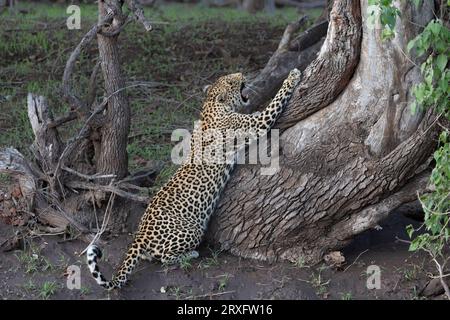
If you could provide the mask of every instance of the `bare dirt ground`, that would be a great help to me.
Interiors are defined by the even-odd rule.
[[[371,230],[357,237],[352,244],[343,250],[347,262],[339,268],[330,267],[325,264],[310,267],[297,263],[279,262],[271,264],[259,261],[239,258],[224,252],[218,252],[204,244],[200,250],[201,257],[185,265],[165,267],[156,262],[141,262],[127,286],[121,290],[109,293],[98,286],[90,276],[83,257],[77,256],[87,244],[79,240],[65,242],[60,236],[37,236],[31,241],[27,241],[25,250],[14,250],[7,252],[0,252],[0,298],[5,299],[201,299],[341,299],[345,300],[358,299],[419,299],[418,293],[427,281],[427,271],[434,271],[425,255],[407,252],[408,245],[396,240],[396,237],[406,239],[404,228],[409,223],[418,223],[394,212],[382,225],[382,230]],[[105,255],[100,264],[105,275],[109,278],[114,268],[118,266],[131,239],[130,235],[124,234],[109,240],[103,249]],[[66,285],[65,269],[70,265],[81,266],[81,289],[69,290]],[[366,286],[368,265],[378,265],[381,270],[381,289],[368,290]],[[14,235],[15,227],[0,223],[0,244]]]

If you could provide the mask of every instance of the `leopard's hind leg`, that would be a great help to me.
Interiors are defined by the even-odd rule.
[[[199,257],[199,255],[198,251],[194,250],[188,252],[176,255],[171,254],[165,255],[161,258],[161,262],[164,264],[168,264],[168,265],[172,264],[176,264],[181,262],[186,259],[188,260],[190,259],[194,259]]]

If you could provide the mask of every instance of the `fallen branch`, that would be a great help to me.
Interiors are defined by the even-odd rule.
[[[116,184],[104,185],[97,184],[79,181],[71,181],[66,183],[66,187],[67,186],[74,189],[95,190],[113,193],[123,198],[126,198],[138,202],[148,204],[150,198],[146,196],[140,196],[123,190],[116,186]]]
[[[288,24],[279,43],[279,45],[275,53],[276,54],[289,50],[289,45],[290,45],[293,34],[298,31],[301,27],[305,25],[308,20],[308,16],[302,16],[298,21]]]
[[[63,170],[68,172],[81,178],[89,181],[101,179],[111,179],[116,177],[117,176],[113,174],[99,175],[101,174],[88,175],[80,173],[75,170],[65,166],[61,166]]]
[[[291,39],[289,49],[291,51],[301,51],[306,49],[318,42],[320,39],[326,35],[328,27],[328,20],[323,21],[318,23],[314,25],[299,35],[295,39]]]

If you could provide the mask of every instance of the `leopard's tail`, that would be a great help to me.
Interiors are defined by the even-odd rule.
[[[101,259],[102,255],[101,249],[94,245],[89,246],[87,250],[87,261],[88,267],[92,275],[98,284],[108,290],[117,289],[122,287],[127,281],[129,276],[136,266],[142,253],[143,253],[140,243],[133,243],[128,251],[126,256],[119,269],[116,273],[111,281],[106,280],[100,271],[97,263],[97,259]]]

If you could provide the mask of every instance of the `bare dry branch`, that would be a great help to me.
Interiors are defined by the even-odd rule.
[[[302,33],[294,39],[291,39],[289,49],[291,51],[299,51],[304,50],[308,48],[318,42],[320,38],[324,37],[326,35],[328,26],[328,20],[323,21],[318,23],[314,25]]]
[[[41,96],[37,96],[29,93],[27,99],[27,107],[28,115],[35,138],[31,148],[39,163],[44,173],[48,175],[53,172],[62,148],[62,143],[59,137],[57,130],[53,128],[48,128],[48,124],[53,121],[51,114],[50,109],[45,98]]]
[[[94,67],[94,68],[91,74],[89,81],[88,89],[86,97],[86,102],[87,106],[91,106],[94,102],[96,93],[96,87],[97,89],[96,83],[97,75],[101,65],[101,60],[99,59]]]
[[[67,186],[71,188],[77,189],[92,190],[96,190],[114,193],[115,194],[121,197],[129,199],[134,201],[143,203],[148,204],[150,198],[145,196],[141,196],[127,192],[117,187],[115,184],[105,185],[90,183],[79,181],[71,181],[66,183]]]
[[[87,136],[89,129],[90,124],[96,115],[103,111],[106,106],[108,99],[107,97],[99,106],[97,106],[78,133],[78,134],[67,142],[66,146],[61,154],[57,163],[55,169],[52,180],[55,184],[58,178],[59,179],[60,170],[67,156],[71,154],[76,147],[79,141]]]
[[[299,19],[299,20],[292,23],[288,24],[279,43],[279,45],[275,54],[279,54],[280,52],[289,50],[289,45],[290,45],[293,34],[299,30],[308,20],[308,16],[304,16]]]
[[[104,175],[95,174],[93,175],[88,175],[80,173],[75,170],[65,166],[61,166],[63,170],[68,172],[81,178],[86,180],[90,181],[98,179],[111,179],[116,177],[117,176],[112,174]]]
[[[150,31],[153,29],[151,24],[147,19],[144,14],[144,12],[142,8],[139,3],[138,3],[134,0],[127,0],[126,2],[129,8],[133,13],[137,21],[139,21],[144,27],[146,31]]]
[[[62,83],[63,94],[72,106],[74,108],[85,109],[86,105],[82,102],[80,98],[75,95],[70,85],[70,81],[75,63],[81,53],[92,41],[94,39],[98,32],[106,23],[110,22],[114,15],[114,12],[111,11],[97,24],[91,27],[91,28],[83,37],[80,42],[73,51],[67,60],[63,76]]]

